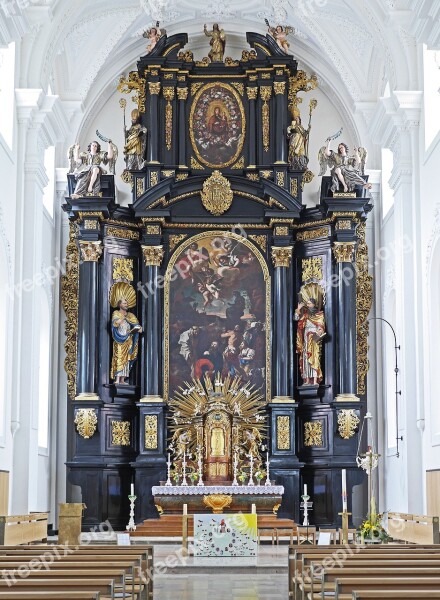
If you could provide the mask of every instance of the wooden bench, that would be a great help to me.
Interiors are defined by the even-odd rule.
[[[390,577],[379,580],[374,577],[358,577],[354,578],[346,577],[341,577],[335,581],[335,591],[334,600],[352,600],[352,596],[353,592],[358,592],[371,591],[377,594],[376,598],[382,598],[381,593],[387,590],[392,591],[413,591],[420,592],[425,588],[428,590],[436,590],[440,589],[440,577],[425,577],[420,575],[416,577]],[[320,595],[319,598],[328,598],[328,596]]]
[[[0,592],[0,600],[60,600],[60,596],[59,592],[42,591],[37,591],[35,592]],[[102,597],[99,592],[64,592],[62,600],[100,600]]]
[[[93,580],[75,579],[66,578],[62,579],[49,578],[35,580],[37,579],[25,578],[14,583],[13,591],[18,593],[23,592],[41,592],[50,591],[59,593],[59,600],[62,600],[65,592],[82,591],[91,592],[98,592],[112,600],[115,600],[114,583],[112,579],[105,579],[93,578]],[[5,580],[0,579],[0,592],[12,591]]]
[[[440,598],[440,590],[424,590],[420,591],[396,590],[380,590],[380,598],[384,600],[389,599],[401,600],[408,598],[421,599]],[[364,600],[374,598],[377,600],[378,596],[378,591],[366,591],[352,592],[352,600]]]
[[[35,541],[43,541],[47,539],[48,513],[31,513],[31,514],[15,516],[0,516],[0,545],[13,544],[28,544]]]
[[[388,532],[391,537],[397,540],[423,544],[440,544],[439,525],[439,517],[422,516],[418,515],[402,513],[390,512],[388,515]]]

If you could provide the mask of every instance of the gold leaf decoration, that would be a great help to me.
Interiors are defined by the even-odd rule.
[[[163,87],[163,95],[167,101],[165,109],[165,141],[167,149],[171,151],[172,143],[173,116],[173,108],[171,103],[174,98],[175,94],[175,87]]]
[[[76,395],[77,352],[78,312],[79,269],[79,252],[76,240],[78,225],[74,223],[70,223],[69,240],[66,250],[66,270],[61,282],[61,297],[63,309],[66,315],[65,326],[65,332],[66,340],[64,346],[66,353],[66,357],[64,362],[64,366],[67,376],[68,395],[73,400]]]
[[[145,449],[150,450],[154,450],[158,448],[158,415],[145,415],[145,420],[144,424],[145,430]]]
[[[78,409],[75,414],[75,418],[74,423],[76,425],[78,434],[85,439],[88,439],[93,436],[96,430],[97,422],[97,416],[96,409],[92,408],[88,408],[86,409]]]
[[[284,267],[290,267],[290,264],[292,256],[292,252],[293,246],[286,246],[284,247],[272,247],[271,252],[272,260],[275,268]]]
[[[169,237],[169,247],[171,252],[179,245],[181,241],[182,241],[188,237],[187,234],[171,234]]]
[[[328,236],[329,231],[327,227],[322,227],[322,228],[307,230],[300,232],[298,232],[297,237],[297,241],[311,240],[319,238]]]
[[[269,150],[270,136],[270,117],[269,106],[268,102],[271,98],[272,88],[269,86],[260,86],[260,93],[262,100],[263,98],[262,113],[262,121],[263,143],[263,147],[266,152]]]
[[[123,77],[120,78],[117,88],[119,92],[127,94],[135,92],[134,100],[137,104],[139,112],[144,114],[145,110],[145,104],[146,100],[145,93],[145,88],[146,80],[140,77],[138,71],[133,71],[129,73],[129,74],[127,79]]]
[[[233,193],[231,189],[230,182],[218,170],[214,170],[211,176],[204,182],[201,197],[203,205],[209,212],[215,216],[219,216],[226,212],[231,206],[233,198]]]
[[[127,229],[115,227],[107,227],[107,235],[119,238],[133,240],[139,240],[139,232]]]
[[[356,284],[356,323],[357,345],[356,349],[357,367],[357,393],[361,395],[366,393],[366,386],[365,379],[369,368],[368,353],[368,339],[369,325],[367,320],[372,304],[373,297],[372,278],[368,272],[368,248],[365,239],[365,235],[366,223],[360,223],[357,228],[358,243],[356,255],[356,271],[357,275]]]
[[[323,429],[321,421],[313,421],[309,422],[304,422],[304,445],[308,447],[314,446],[319,447],[323,447]]]
[[[234,169],[241,169],[245,167],[245,160],[243,155],[231,168]]]
[[[129,282],[133,281],[133,259],[123,258],[113,258],[113,272],[112,277],[115,282],[120,281],[124,281]]]
[[[313,257],[302,260],[302,281],[305,282],[309,280],[314,279],[321,281],[323,278],[323,260],[321,256],[317,257]]]
[[[239,82],[231,82],[231,86],[232,85],[237,89],[241,96],[242,95],[244,94],[244,84]]]
[[[351,409],[344,409],[338,412],[338,429],[339,433],[342,438],[347,440],[353,437],[360,422],[359,418],[356,414],[355,410]]]
[[[267,239],[265,235],[248,235],[249,239],[255,243],[256,245],[260,246],[263,251],[266,252],[267,250]]]
[[[203,170],[205,168],[193,157],[191,157],[191,162],[190,162],[192,170],[193,169]]]
[[[112,439],[111,444],[115,446],[130,446],[130,421],[111,421],[111,425]]]
[[[146,266],[160,266],[162,262],[164,255],[164,251],[163,246],[147,246],[143,245],[142,249],[144,260]]]
[[[277,415],[277,450],[290,450],[290,415]]]

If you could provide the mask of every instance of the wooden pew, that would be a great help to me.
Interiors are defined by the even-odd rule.
[[[429,544],[427,543],[438,544],[440,541],[439,526],[439,517],[425,516],[402,513],[388,512],[388,529],[389,535],[395,539],[414,543]]]
[[[59,592],[41,591],[35,592],[0,592],[0,600],[60,600],[60,596]],[[62,600],[99,600],[102,598],[99,592],[64,592]]]
[[[377,595],[376,598],[381,598],[382,591],[391,590],[398,591],[400,590],[421,592],[425,588],[428,590],[436,590],[440,589],[440,577],[425,577],[420,575],[416,577],[390,577],[379,580],[374,577],[359,577],[353,578],[347,577],[341,577],[335,581],[335,593],[334,600],[352,600],[352,592],[374,591]],[[328,599],[327,595],[322,595],[319,597]]]
[[[75,579],[66,578],[62,579],[49,578],[43,579],[35,579],[25,578],[27,579],[17,580],[13,587],[13,591],[18,593],[23,592],[43,592],[50,591],[58,593],[60,600],[62,600],[65,592],[82,591],[90,592],[88,591],[98,592],[105,596],[115,600],[114,583],[113,579],[104,579],[94,578],[93,580]],[[0,592],[12,591],[5,580],[0,579]]]
[[[10,516],[0,516],[0,545],[11,544],[27,544],[34,541],[47,539],[48,513],[31,513],[26,515]]]

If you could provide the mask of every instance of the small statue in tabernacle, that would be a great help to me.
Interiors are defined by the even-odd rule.
[[[209,59],[213,62],[223,62],[225,47],[226,38],[224,30],[219,28],[218,24],[214,22],[212,31],[208,31],[205,23],[204,28],[204,32],[206,36],[211,38],[210,42],[211,48],[210,52],[208,54]]]
[[[138,355],[138,350],[139,334],[142,333],[142,329],[137,318],[129,309],[136,305],[136,294],[134,289],[129,284],[122,282],[118,282],[112,286],[110,293],[110,302],[114,310],[111,320],[111,326],[113,341],[113,351],[111,367],[111,378],[115,379],[115,384],[129,384],[126,380],[129,376],[132,367]]]
[[[306,150],[308,143],[309,129],[306,130],[302,125],[300,113],[297,107],[293,107],[292,114],[293,119],[290,126],[287,129],[287,136],[289,143],[289,148],[288,159],[291,169],[296,170],[306,170],[308,163],[308,158],[306,154]]]
[[[125,138],[124,154],[127,170],[140,170],[144,167],[145,161],[145,153],[147,137],[147,129],[140,124],[140,115],[139,110],[136,109],[131,112],[132,124],[126,133]]]
[[[74,173],[77,182],[72,198],[77,198],[88,195],[97,195],[101,190],[100,181],[101,175],[107,173],[101,165],[109,165],[109,172],[115,174],[115,165],[117,157],[117,147],[113,144],[111,140],[108,140],[108,151],[101,151],[101,144],[95,140],[88,145],[87,152],[80,152],[80,145],[77,143],[69,147],[68,155],[70,166],[69,173]]]
[[[269,21],[265,19],[266,24],[268,27],[268,31],[272,36],[275,40],[277,44],[282,51],[287,54],[290,46],[289,42],[287,40],[287,35],[295,32],[294,28],[290,26],[284,26],[279,25],[275,27],[270,26]]]
[[[358,184],[367,189],[371,189],[371,184],[367,183],[363,177],[367,156],[367,151],[362,147],[355,147],[351,156],[348,147],[345,143],[339,143],[337,153],[330,149],[330,144],[331,140],[338,136],[339,132],[334,136],[330,136],[326,141],[326,145],[321,148],[318,155],[318,159],[320,166],[320,176],[325,174],[327,167],[331,168],[332,184],[330,189],[333,193],[339,192],[341,184],[344,192],[353,192]]]
[[[154,48],[161,37],[167,33],[164,29],[159,29],[159,22],[157,21],[155,26],[152,27],[143,33],[143,37],[149,40],[149,42],[146,48],[147,53],[151,53]]]
[[[325,335],[325,322],[324,313],[318,306],[318,298],[308,297],[306,301],[300,296],[300,300],[294,314],[294,318],[298,323],[296,341],[296,351],[299,356],[299,364],[303,385],[317,385],[323,380],[323,375],[321,365],[321,353],[322,339]]]

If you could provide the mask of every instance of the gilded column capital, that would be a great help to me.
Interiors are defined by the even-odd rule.
[[[150,94],[153,95],[159,94],[161,85],[160,82],[148,82],[149,90]]]
[[[175,96],[175,88],[170,86],[165,86],[167,87],[163,87],[163,95],[167,101],[171,101]]]
[[[272,87],[270,86],[260,86],[260,94],[263,101],[267,101],[270,100],[272,93]]]
[[[91,241],[79,240],[81,255],[81,259],[86,262],[97,262],[102,254],[102,241]]]
[[[273,263],[275,268],[280,267],[290,267],[292,255],[293,246],[286,246],[282,247],[271,247],[271,255]]]
[[[246,89],[249,100],[256,100],[257,98],[258,92],[258,88],[256,87],[247,87]]]
[[[188,88],[177,88],[177,96],[179,100],[186,100],[188,96]]]
[[[338,263],[345,262],[353,262],[354,258],[355,244],[356,244],[355,240],[350,242],[334,242],[333,247],[333,251],[335,258]]]
[[[286,83],[284,82],[274,82],[273,86],[276,95],[285,93]]]
[[[142,250],[145,263],[146,266],[160,266],[162,262],[164,255],[164,250],[163,246],[147,246],[143,245]]]

